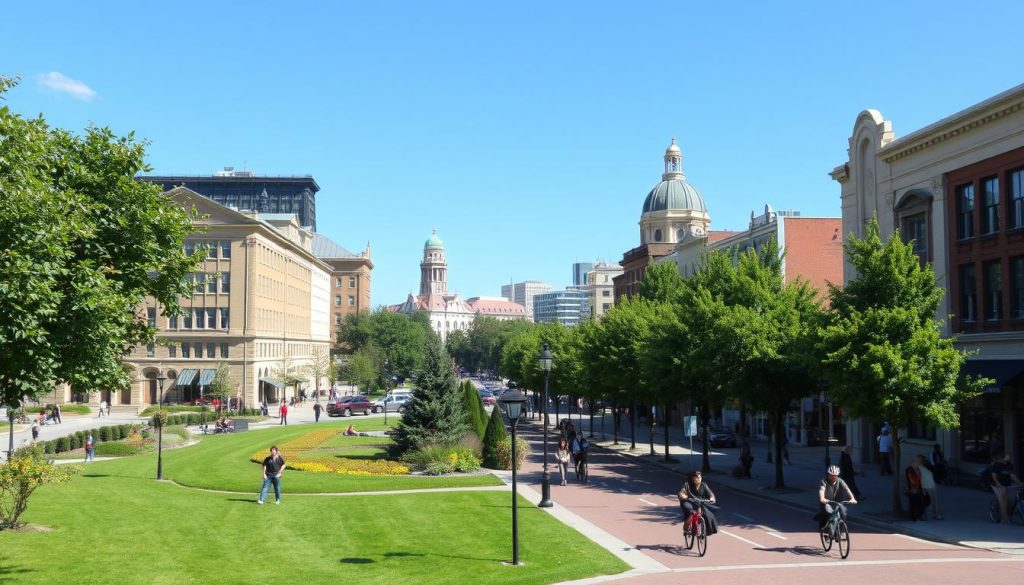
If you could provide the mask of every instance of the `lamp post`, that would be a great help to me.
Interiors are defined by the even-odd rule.
[[[823,388],[821,392],[820,399],[822,404],[828,413],[828,427],[825,433],[824,441],[825,445],[825,465],[826,467],[831,465],[830,449],[830,441],[832,428],[831,427],[831,411],[830,404],[828,400],[827,388]],[[824,419],[820,422],[824,423]]]
[[[162,434],[163,420],[162,416],[157,416],[160,423],[158,427],[158,455],[157,478],[158,480],[162,480]],[[163,415],[162,402],[164,387],[164,383],[167,378],[163,372],[160,372],[157,378],[159,389],[159,415]]]
[[[512,438],[511,442],[512,480],[512,526],[513,554],[512,565],[520,565],[518,541],[517,506],[517,469],[518,465],[516,453],[516,445],[517,441],[516,428],[525,406],[526,398],[519,390],[511,390],[500,397],[499,401],[502,405],[509,420]]]
[[[550,476],[548,464],[548,437],[549,427],[548,410],[549,406],[548,395],[549,375],[553,362],[553,356],[549,349],[548,343],[544,343],[542,351],[537,360],[537,364],[544,373],[544,384],[542,400],[543,404],[543,442],[544,454],[542,478],[542,500],[538,503],[538,507],[552,507],[553,505],[550,494]]]

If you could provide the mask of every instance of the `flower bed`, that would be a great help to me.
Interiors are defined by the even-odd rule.
[[[357,460],[340,457],[326,457],[321,454],[309,453],[344,431],[340,430],[320,430],[311,432],[279,446],[279,451],[287,462],[288,467],[294,470],[321,473],[335,473],[349,475],[375,476],[380,475],[408,475],[410,471],[409,467],[397,462],[385,460]],[[264,450],[251,455],[250,460],[261,464],[265,456]]]

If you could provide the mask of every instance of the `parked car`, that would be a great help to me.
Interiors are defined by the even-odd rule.
[[[710,445],[713,447],[737,447],[737,442],[736,435],[731,430],[726,427],[716,427],[709,427],[709,435]]]
[[[482,401],[484,405],[488,405],[492,406],[496,404],[497,400],[493,393],[488,390],[479,390],[479,394]]]
[[[402,412],[411,398],[411,394],[405,393],[400,394],[390,395],[374,402],[372,412],[377,413],[384,412],[385,408],[389,412]]]
[[[360,412],[365,415],[369,414],[373,406],[365,396],[356,395],[352,396],[344,397],[335,401],[327,403],[327,412],[328,416],[350,416],[354,413]]]

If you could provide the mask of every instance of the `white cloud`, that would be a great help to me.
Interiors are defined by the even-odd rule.
[[[83,101],[90,101],[96,96],[96,92],[81,81],[72,79],[59,72],[49,72],[49,73],[37,75],[37,79],[39,86],[45,89],[69,95],[74,98]]]

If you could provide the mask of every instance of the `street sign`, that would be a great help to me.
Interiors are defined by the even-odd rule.
[[[683,425],[685,437],[695,437],[697,434],[697,416],[685,416],[684,419],[684,425]]]

